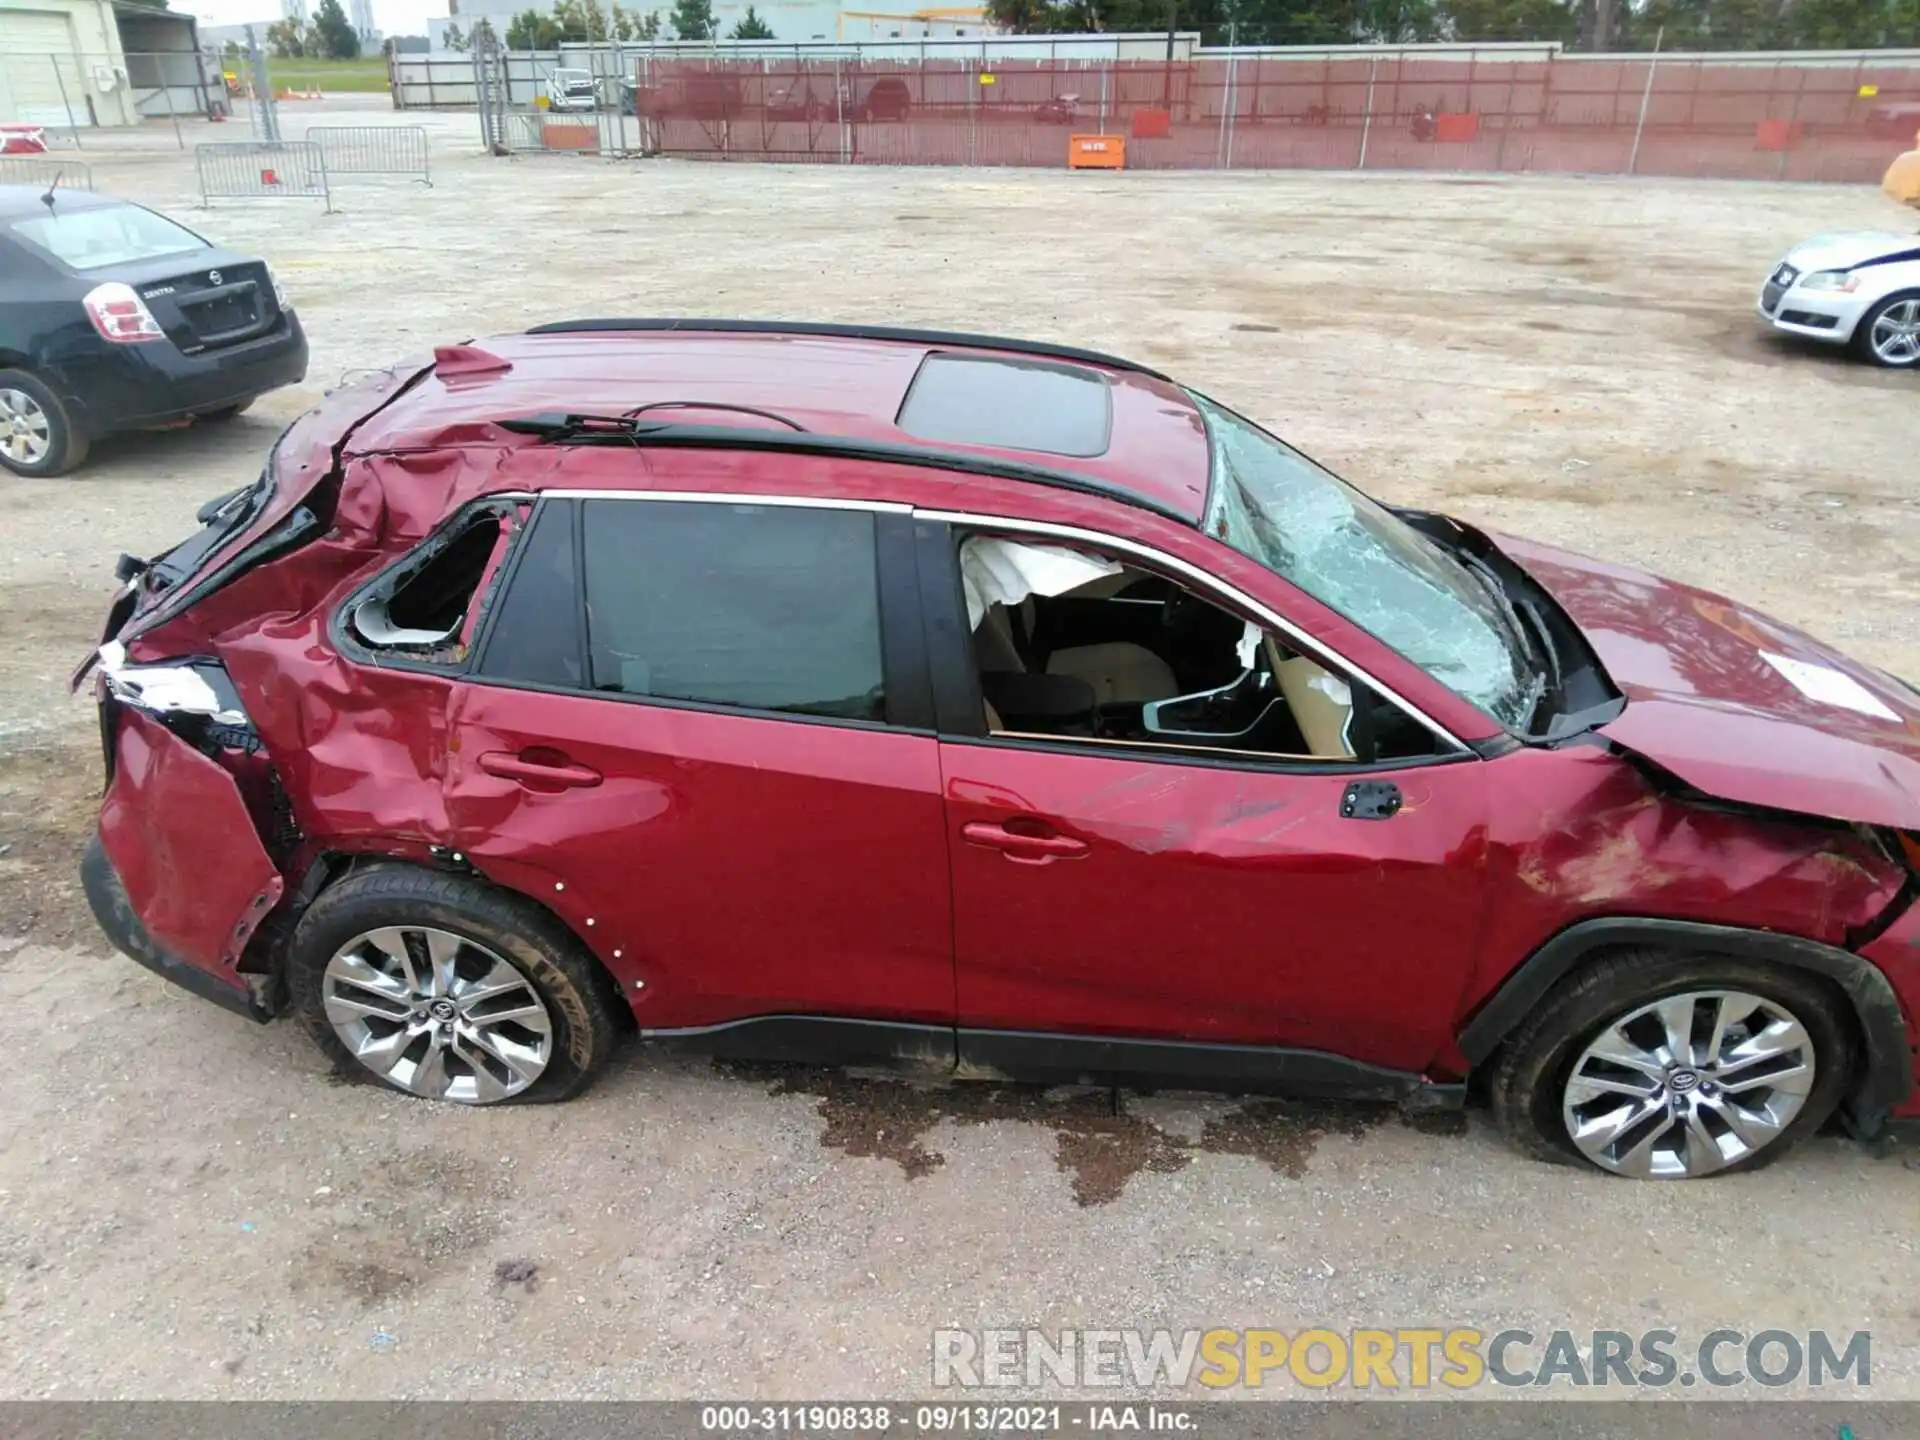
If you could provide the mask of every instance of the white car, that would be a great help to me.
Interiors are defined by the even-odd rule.
[[[1910,368],[1920,364],[1920,234],[1893,232],[1853,232],[1814,237],[1788,252],[1764,281],[1757,306],[1762,317],[1777,330],[1836,344],[1851,344],[1862,357],[1886,367]]]

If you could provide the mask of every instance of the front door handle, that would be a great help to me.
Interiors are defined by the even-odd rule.
[[[1057,859],[1084,858],[1089,848],[1086,842],[1061,834],[1026,834],[1007,829],[1004,825],[990,822],[971,822],[962,826],[961,833],[967,843],[1000,850],[1010,861],[1025,864],[1045,864]]]
[[[482,753],[478,760],[478,767],[487,774],[515,781],[536,789],[554,790],[598,786],[602,781],[603,775],[590,767],[574,763],[561,752],[535,748],[517,752],[494,751]]]

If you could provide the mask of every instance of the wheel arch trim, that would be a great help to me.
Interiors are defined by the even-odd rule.
[[[1579,922],[1551,937],[1510,974],[1458,1031],[1457,1047],[1472,1065],[1481,1066],[1563,979],[1607,951],[1625,946],[1650,945],[1773,963],[1817,974],[1833,982],[1845,994],[1863,1042],[1861,1072],[1843,1105],[1849,1128],[1862,1137],[1876,1133],[1914,1088],[1913,1058],[1904,1015],[1891,983],[1876,965],[1857,954],[1798,936],[1697,922],[1644,918],[1607,917]]]

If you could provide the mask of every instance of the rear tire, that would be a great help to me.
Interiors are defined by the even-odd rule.
[[[531,902],[470,877],[394,865],[361,872],[325,889],[302,917],[289,946],[287,973],[293,1012],[343,1076],[388,1086],[418,1096],[471,1104],[555,1102],[578,1094],[603,1067],[614,1049],[616,989],[599,965],[557,919]],[[445,985],[426,980],[430,974],[448,977]]]
[[[1853,335],[1853,345],[1861,358],[1885,368],[1910,369],[1920,365],[1920,291],[1905,291],[1889,296],[1871,309],[1858,323]]]
[[[1843,1000],[1823,981],[1804,972],[1723,956],[1644,949],[1618,952],[1584,967],[1555,988],[1505,1045],[1494,1069],[1490,1093],[1496,1125],[1514,1146],[1535,1158],[1560,1163],[1590,1164],[1611,1174],[1642,1178],[1686,1178],[1751,1169],[1771,1162],[1826,1122],[1838,1106],[1856,1066],[1855,1028]],[[1741,997],[1718,1011],[1729,1014],[1757,1000],[1756,1015],[1778,1020],[1768,1036],[1792,1036],[1787,1021],[1798,1026],[1798,1049],[1813,1071],[1802,1096],[1788,1091],[1802,1082],[1783,1075],[1780,1090],[1753,1089],[1754,1077],[1716,1031],[1687,1054],[1647,1069],[1665,1074],[1645,1081],[1647,1101],[1631,1098],[1642,1083],[1631,1063],[1649,1058],[1644,1049],[1621,1065],[1593,1055],[1595,1045],[1621,1051],[1621,1028],[1645,1035],[1646,1009],[1660,1001],[1704,997],[1687,1012],[1710,1021],[1717,1011],[1711,997]],[[1585,1152],[1572,1134],[1577,1104],[1591,1117],[1596,1107],[1646,1105],[1647,1121],[1622,1128],[1615,1154],[1597,1153],[1593,1129]],[[1680,1117],[1709,1110],[1700,1132]],[[1637,1156],[1625,1154],[1644,1135],[1649,1146]]]
[[[88,438],[61,399],[34,375],[19,369],[0,369],[0,467],[19,475],[36,478],[61,475],[83,463],[89,449]]]

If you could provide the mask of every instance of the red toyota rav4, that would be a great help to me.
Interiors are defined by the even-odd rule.
[[[1639,1177],[1692,1177],[1765,1160],[1839,1112],[1859,1135],[1913,1113],[1920,991],[1920,698],[1904,684],[1730,601],[1641,573],[1372,502],[1252,423],[1142,367],[1099,354],[979,336],[793,324],[612,319],[458,347],[335,394],[288,429],[255,485],[208,504],[200,535],[124,574],[95,662],[109,781],[84,880],[102,927],[129,957],[256,1020],[291,1011],[343,1068],[416,1095],[472,1103],[565,1098],[606,1063],[619,1032],[729,1056],[911,1065],[997,1077],[1457,1103],[1482,1079],[1501,1128],[1525,1150]]]

